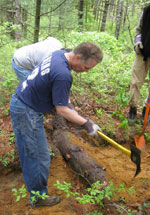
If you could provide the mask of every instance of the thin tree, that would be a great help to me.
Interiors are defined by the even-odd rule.
[[[95,3],[93,0],[94,4],[93,2],[93,8],[94,10],[93,9],[94,18],[95,20],[99,20],[98,19],[99,10],[100,0],[95,0]]]
[[[79,0],[79,4],[78,17],[78,23],[80,31],[82,28],[83,30],[83,14],[84,4],[84,0]]]
[[[108,9],[110,4],[110,0],[105,0],[105,2],[103,14],[102,22],[100,31],[102,32],[105,31],[106,22],[108,13]]]
[[[40,25],[40,18],[41,4],[41,0],[36,0],[36,13],[35,20],[34,35],[34,43],[38,42],[39,37]]]
[[[22,17],[22,23],[21,21],[23,35],[26,39],[27,35],[27,16],[28,18],[27,13],[27,9],[25,8],[21,8],[22,13],[21,11]]]
[[[123,9],[123,1],[122,0],[118,0],[117,8],[116,15],[116,23],[115,36],[117,40],[119,37],[120,30],[122,21]]]
[[[14,0],[13,4],[14,8],[14,12],[15,10],[14,15],[14,23],[19,26],[20,24],[20,19],[21,13],[20,15],[21,11],[21,8],[18,0]],[[21,40],[21,31],[17,30],[15,30],[15,37],[17,41]]]

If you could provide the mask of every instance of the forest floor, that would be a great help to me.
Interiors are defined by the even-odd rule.
[[[100,139],[96,142],[99,144],[94,145],[89,141],[81,137],[79,138],[72,132],[73,126],[70,129],[73,144],[82,146],[91,157],[97,161],[100,165],[106,169],[106,175],[107,181],[112,181],[114,186],[119,187],[119,185],[124,184],[126,192],[120,193],[114,198],[109,201],[106,201],[105,208],[105,212],[101,212],[102,214],[115,215],[119,214],[118,209],[122,210],[122,214],[135,214],[139,215],[146,214],[150,214],[150,209],[143,205],[150,197],[150,144],[147,143],[146,151],[141,153],[141,171],[135,178],[134,175],[137,167],[131,162],[130,158],[117,149],[110,145],[105,143]],[[81,204],[72,197],[66,198],[65,194],[54,186],[58,180],[62,183],[64,182],[71,183],[75,191],[83,193],[87,186],[87,183],[73,171],[63,158],[60,153],[56,151],[55,155],[52,159],[48,184],[49,193],[53,195],[59,195],[61,198],[61,202],[55,206],[49,207],[31,208],[28,204],[29,195],[17,202],[11,188],[15,188],[19,189],[24,183],[21,170],[12,168],[10,167],[0,168],[0,193],[1,191],[0,200],[0,215],[76,215],[86,215],[93,212],[93,210],[97,210],[100,212],[99,207],[89,204]],[[92,120],[100,125],[105,129],[104,133],[112,138],[117,142],[123,144],[124,147],[129,148],[130,143],[133,141],[133,138],[136,133],[134,126],[128,126],[128,129],[118,128],[119,120],[117,117],[112,117],[114,127],[114,131],[112,135],[110,133],[110,118],[107,113],[112,113],[115,109],[113,102],[108,105],[100,105],[106,111],[100,116],[96,116],[95,109],[99,107],[95,102],[88,100],[80,96],[80,102],[85,105],[81,107],[76,107],[80,114]],[[8,143],[9,139],[9,135],[12,131],[11,122],[9,113],[4,115],[4,111],[10,106],[7,102],[4,108],[4,105],[0,111],[0,129],[1,157],[3,148],[9,149]],[[44,124],[46,129],[50,129],[49,124],[51,117],[47,116]],[[135,192],[131,193],[127,192],[132,187],[134,187]],[[129,210],[136,210],[136,213],[129,213]],[[128,107],[124,111],[124,115],[127,115]],[[145,130],[148,132],[150,128],[148,125]],[[47,133],[48,142],[50,138],[48,131]],[[144,206],[141,210],[139,206]],[[122,203],[125,207],[125,210],[122,206]],[[107,127],[109,127],[109,134],[107,128]],[[138,113],[139,118],[140,113]]]

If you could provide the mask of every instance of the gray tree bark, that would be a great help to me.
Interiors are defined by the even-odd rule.
[[[36,0],[36,13],[35,20],[34,35],[34,43],[38,42],[39,37],[40,25],[40,18],[41,4],[41,0]]]
[[[84,0],[80,0],[79,3],[78,17],[78,23],[80,31],[82,28],[83,30],[83,14],[84,4]]]
[[[115,36],[117,40],[119,37],[120,30],[122,21],[123,7],[123,1],[122,0],[118,0],[117,8],[116,17],[116,23]]]
[[[102,32],[105,31],[106,22],[108,13],[109,3],[110,5],[110,0],[105,0],[105,2],[103,14],[102,22],[100,31]]]
[[[23,35],[26,39],[27,35],[27,9],[23,8],[22,9],[22,21],[21,25],[22,23],[22,29]]]
[[[14,14],[14,22],[16,25],[20,25],[21,24],[20,19],[21,21],[21,8],[18,0],[14,0],[13,4],[14,6],[15,13]],[[15,35],[16,41],[20,41],[22,36],[21,33],[21,31],[19,30],[15,30]]]

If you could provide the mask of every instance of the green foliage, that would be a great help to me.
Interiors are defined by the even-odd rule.
[[[10,163],[11,160],[13,162],[15,158],[15,153],[13,148],[11,151],[5,151],[4,155],[0,155],[0,162],[4,165],[2,166],[7,167]]]
[[[100,108],[101,109],[97,109],[96,112],[99,116],[103,115],[104,111],[104,110]]]
[[[11,138],[10,142],[6,142],[0,143],[0,148],[4,149],[2,151],[2,153],[0,153],[0,161],[3,166],[6,167],[11,163],[9,162],[13,162],[15,158],[15,153],[14,148],[11,148],[11,145],[13,140]],[[8,135],[5,133],[7,132],[4,132],[0,130],[0,136]]]
[[[49,153],[51,157],[55,157],[55,153],[50,149],[49,148]]]
[[[14,188],[12,190],[14,196],[16,196],[16,202],[17,202],[19,201],[27,196],[27,188],[26,190],[25,185],[21,185],[23,186],[17,190],[18,189]],[[34,202],[35,202],[37,198],[39,198],[44,199],[48,197],[49,196],[45,193],[40,194],[40,191],[33,191],[32,189],[31,193],[32,193],[31,201]]]
[[[130,187],[129,189],[125,189],[125,184],[121,184],[120,183],[119,188],[115,187],[111,181],[107,186],[104,187],[99,181],[98,181],[92,184],[91,187],[90,187],[86,189],[84,194],[81,195],[81,194],[77,192],[73,192],[73,188],[71,184],[71,183],[64,182],[62,185],[57,179],[57,183],[53,185],[55,186],[59,189],[66,193],[67,197],[74,196],[75,200],[76,200],[83,204],[90,204],[99,205],[99,207],[102,211],[103,210],[105,209],[104,200],[105,199],[111,200],[112,198],[116,198],[118,194],[121,194],[127,192],[131,195],[135,192],[134,187]],[[102,214],[97,211],[92,212],[94,213],[87,214],[90,215],[97,215]],[[125,198],[123,196],[119,199],[122,200],[125,202]],[[119,208],[120,211],[122,212],[122,210],[123,209]]]
[[[126,117],[122,114],[122,111],[126,106],[128,102],[129,98],[126,96],[125,89],[121,89],[119,94],[116,96],[117,108],[115,112],[113,114],[114,116],[118,116],[120,118],[121,122],[118,126],[119,127],[124,127],[126,130],[128,127],[128,121]]]
[[[124,205],[120,205],[122,206],[117,205],[117,210],[120,214],[127,215],[135,215],[139,214],[143,215],[147,215],[150,213],[145,209],[150,208],[150,204],[149,203],[145,203],[142,205],[137,207],[137,209],[133,209],[133,210],[130,208],[128,208]]]
[[[128,189],[128,193],[131,195],[136,192],[134,188],[134,186],[133,186]]]
[[[26,190],[25,185],[21,185],[23,186],[17,190],[18,189],[14,188],[12,190],[14,196],[16,196],[16,202],[17,202],[19,201],[27,196],[27,188]],[[49,196],[45,193],[40,194],[40,191],[33,191],[32,189],[31,193],[32,193],[31,201],[34,202],[35,202],[37,198],[39,198],[44,199],[48,197]]]
[[[14,196],[16,196],[16,202],[20,201],[20,199],[25,198],[27,195],[27,191],[25,187],[25,185],[21,185],[23,186],[17,190],[18,189],[14,188],[12,190]]]
[[[143,205],[139,206],[138,207],[141,212],[146,215],[148,215],[146,211],[145,210],[145,209],[150,208],[150,203],[145,202]]]
[[[6,22],[1,23],[0,28],[0,47],[4,46],[5,45],[10,41],[9,34],[13,31],[18,29],[18,26],[16,25],[14,25],[10,22],[6,21]]]
[[[96,209],[93,213],[89,213],[86,215],[102,215],[104,214],[100,212],[100,214]]]
[[[59,181],[58,179],[56,184],[53,185],[55,186],[59,189],[62,190],[66,195],[68,199],[72,194],[72,196],[79,195],[79,193],[77,192],[72,192],[71,190],[72,186],[71,183],[64,182],[62,185]]]
[[[31,201],[34,202],[38,199],[36,198],[40,198],[44,200],[44,199],[48,197],[49,196],[45,193],[40,194],[40,191],[32,191],[30,192],[34,195],[31,197]]]
[[[15,140],[15,136],[13,132],[11,133],[6,132],[2,130],[0,130],[0,135],[1,137],[5,136],[5,139],[7,136],[8,141],[7,141],[0,143],[0,148],[2,149],[0,155],[0,159],[1,165],[4,165],[2,166],[6,167],[12,162],[14,162],[15,158],[15,152],[13,146],[10,145],[14,144]]]
[[[120,111],[121,110],[123,110],[126,106],[128,102],[129,99],[126,95],[125,89],[121,89],[119,94],[116,96],[116,100],[117,104],[119,104]]]
[[[4,116],[8,116],[9,114],[9,109],[6,109],[2,111],[2,113]]]
[[[12,144],[16,141],[16,140],[14,132],[12,132],[11,134],[10,132],[9,143]]]
[[[150,141],[150,133],[145,132],[144,134],[146,138],[147,141]]]

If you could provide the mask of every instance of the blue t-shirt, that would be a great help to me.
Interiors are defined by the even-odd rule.
[[[65,51],[61,50],[53,52],[49,57],[48,57],[43,60],[33,71],[28,77],[26,80],[19,84],[17,88],[16,92],[18,96],[21,100],[23,102],[32,108],[36,111],[41,112],[47,112],[51,110],[56,106],[67,106],[69,97],[70,90],[72,83],[72,76],[69,67],[68,61],[64,55]]]

